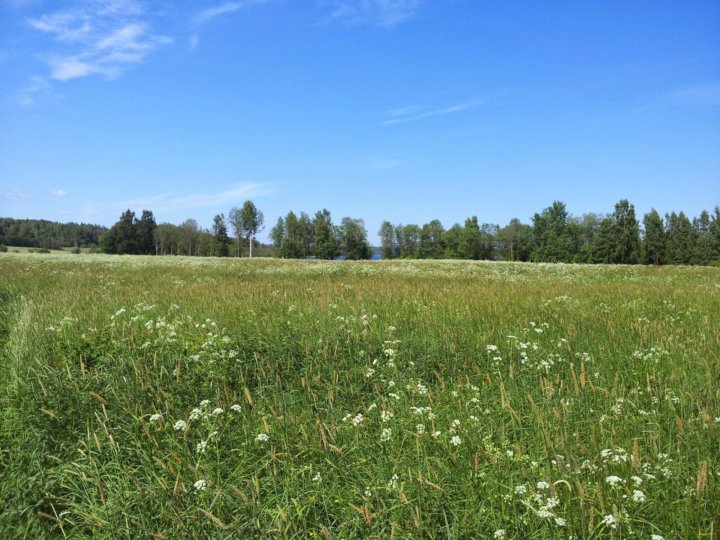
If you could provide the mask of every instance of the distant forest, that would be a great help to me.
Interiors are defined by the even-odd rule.
[[[43,220],[21,220],[0,217],[0,249],[4,245],[54,249],[66,247],[94,248],[105,253],[237,257],[258,255],[305,259],[367,259],[378,253],[382,259],[459,259],[578,263],[720,265],[720,208],[716,206],[712,213],[705,211],[692,219],[682,212],[661,215],[653,209],[638,220],[632,204],[624,199],[616,204],[612,213],[606,215],[590,213],[575,217],[569,214],[564,203],[557,201],[532,217],[532,225],[513,219],[505,226],[483,223],[473,216],[446,229],[438,219],[421,225],[383,222],[379,231],[380,247],[371,248],[363,219],[344,217],[339,224],[334,224],[330,212],[325,209],[310,216],[304,212],[280,217],[270,231],[272,246],[257,245],[254,237],[264,229],[264,216],[250,200],[230,210],[227,219],[224,214],[215,215],[212,229],[202,229],[194,218],[177,225],[156,222],[151,210],[143,210],[139,218],[128,209],[112,227],[71,223],[62,224]]]
[[[79,247],[83,248],[95,246],[99,246],[100,237],[108,228],[98,225],[71,223],[60,223],[44,220],[26,219],[0,218],[0,245],[53,249],[58,249],[66,247]]]

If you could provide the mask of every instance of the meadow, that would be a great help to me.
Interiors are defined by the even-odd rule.
[[[692,267],[593,266],[457,261],[338,262],[0,253],[0,404],[0,531],[8,538],[317,538],[666,539],[719,538],[720,523],[720,269]]]

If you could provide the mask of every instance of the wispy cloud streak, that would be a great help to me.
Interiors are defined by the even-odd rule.
[[[382,125],[389,125],[413,122],[437,116],[450,114],[477,107],[484,102],[481,100],[475,100],[444,108],[422,112],[416,112],[423,110],[416,107],[409,107],[401,109],[397,109],[389,112],[388,114],[395,117],[382,121]]]
[[[236,1],[226,2],[206,9],[198,13],[195,17],[195,22],[199,24],[204,23],[219,16],[236,12],[251,5],[264,3],[267,0],[247,0],[243,1]]]
[[[332,10],[330,14],[331,19],[347,22],[353,24],[363,24],[381,27],[393,27],[412,18],[415,14],[420,4],[419,0],[336,0],[331,2]]]
[[[711,106],[720,105],[720,84],[709,84],[705,85],[695,86],[676,90],[669,93],[663,97],[662,102],[666,104],[686,105],[695,106]]]

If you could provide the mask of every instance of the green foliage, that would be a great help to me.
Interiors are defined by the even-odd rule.
[[[678,215],[673,211],[670,215],[666,215],[666,244],[665,249],[666,255],[666,259],[669,264],[691,264],[696,242],[695,232],[690,221],[682,211]]]
[[[666,263],[666,246],[665,229],[662,219],[656,210],[652,209],[643,219],[644,228],[643,249],[643,262],[646,264],[660,265]]]
[[[341,223],[339,236],[343,255],[350,260],[354,260],[369,259],[373,253],[367,239],[367,232],[362,219],[355,219],[348,217],[344,217]]]
[[[48,249],[57,249],[74,246],[86,247],[99,245],[100,234],[107,229],[103,226],[80,223],[61,223],[44,220],[0,218],[0,243],[5,245],[25,247],[42,247]]]
[[[262,212],[258,210],[252,201],[246,200],[240,212],[240,217],[242,224],[242,228],[244,232],[245,236],[249,243],[249,256],[252,257],[253,253],[253,244],[255,236],[264,229],[264,216]]]
[[[213,227],[214,255],[220,257],[227,257],[229,254],[229,250],[230,240],[227,231],[224,215],[222,213],[215,216],[213,222]]]
[[[317,212],[313,221],[314,235],[315,256],[320,259],[332,260],[338,257],[341,253],[336,228],[333,224],[330,212],[326,209]]]
[[[394,227],[389,221],[383,221],[379,230],[378,235],[380,238],[381,257],[384,259],[389,259],[396,258],[399,254],[399,247],[396,238]]]
[[[534,247],[531,254],[531,259],[535,262],[571,262],[574,256],[573,243],[569,223],[569,218],[565,204],[559,201],[554,201],[552,206],[547,208],[540,214],[535,214],[533,218],[533,227],[532,231]]]
[[[0,243],[0,252],[2,252],[4,253],[8,251],[8,249],[6,245]]]

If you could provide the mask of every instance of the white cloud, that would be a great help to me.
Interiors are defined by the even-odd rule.
[[[24,190],[13,189],[8,191],[0,193],[0,198],[8,199],[12,201],[27,200],[32,198],[33,196],[32,192]]]
[[[35,104],[38,95],[50,90],[50,85],[44,77],[40,76],[33,76],[26,87],[21,91],[17,97],[17,101],[20,105],[29,106]]]
[[[183,195],[167,193],[121,200],[107,203],[97,203],[91,204],[79,211],[83,216],[92,216],[92,220],[101,220],[107,217],[107,213],[117,213],[128,208],[140,210],[145,209],[151,210],[156,214],[171,214],[178,211],[188,211],[205,208],[221,209],[235,205],[239,205],[248,198],[265,196],[276,192],[276,183],[258,183],[248,182],[214,193],[194,193]]]
[[[67,193],[65,190],[61,189],[55,189],[57,190],[52,190],[50,193],[54,196],[62,197],[67,195]]]
[[[243,1],[236,1],[226,2],[206,9],[197,14],[195,18],[195,23],[203,23],[221,15],[230,14],[250,5],[263,3],[267,0],[245,0]]]
[[[169,37],[151,33],[146,21],[141,18],[145,11],[143,6],[138,0],[83,0],[78,9],[57,12],[26,20],[31,27],[41,32],[53,35],[60,44],[59,48],[45,54],[44,57],[50,68],[50,78],[63,82],[93,75],[100,75],[110,79],[116,78],[133,65],[143,62],[148,54],[159,46],[173,41]]]
[[[708,84],[706,85],[694,86],[676,90],[667,94],[662,101],[668,104],[675,104],[697,106],[709,106],[720,105],[720,84]]]
[[[382,27],[391,27],[408,20],[414,16],[420,4],[420,0],[335,0],[331,2],[332,10],[330,15],[332,19],[345,21],[354,24],[367,24]]]
[[[483,103],[483,100],[475,100],[440,109],[432,110],[421,112],[422,109],[414,107],[408,107],[400,109],[395,109],[388,112],[388,115],[393,117],[382,122],[383,125],[388,125],[412,122],[436,116],[445,115],[477,107]]]

